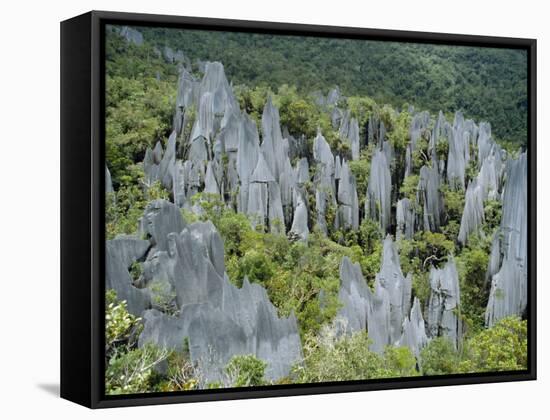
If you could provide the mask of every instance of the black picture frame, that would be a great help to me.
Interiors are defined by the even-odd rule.
[[[296,24],[94,11],[61,22],[61,397],[91,408],[99,408],[204,401],[361,391],[532,380],[536,379],[536,106],[536,40],[511,38]],[[529,207],[528,230],[528,367],[527,371],[406,378],[297,385],[289,385],[133,395],[116,397],[104,395],[104,269],[105,265],[104,174],[104,123],[105,82],[104,77],[104,24],[140,25],[196,29],[347,38],[520,49],[527,51],[528,77],[528,193]]]

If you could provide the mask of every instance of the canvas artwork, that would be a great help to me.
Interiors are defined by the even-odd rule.
[[[377,40],[110,24],[105,26],[105,245],[104,386],[106,395],[136,394],[378,380],[523,371],[528,369],[528,105],[528,59],[526,50]]]

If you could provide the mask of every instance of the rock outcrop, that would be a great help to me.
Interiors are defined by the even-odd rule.
[[[295,317],[279,318],[276,308],[271,304],[265,290],[260,285],[250,284],[246,278],[241,289],[231,284],[225,273],[223,243],[211,222],[197,222],[187,226],[178,234],[176,225],[167,236],[167,249],[150,252],[144,264],[144,283],[146,287],[159,279],[167,278],[177,297],[177,314],[173,316],[154,309],[144,312],[144,329],[139,338],[140,346],[150,342],[166,348],[182,349],[184,341],[188,338],[191,361],[197,365],[203,385],[209,382],[224,380],[223,368],[233,356],[241,354],[253,354],[267,362],[266,377],[272,381],[288,374],[292,365],[302,359],[301,346]],[[171,222],[169,218],[160,222],[163,226]]]
[[[391,192],[392,188],[391,179],[391,175],[388,162],[384,153],[376,150],[372,159],[365,205],[365,214],[370,218],[378,222],[382,230],[386,231],[390,225],[391,207]]]
[[[136,316],[140,316],[142,312],[150,306],[150,297],[148,291],[140,289],[134,286],[134,280],[130,274],[129,270],[132,264],[138,260],[143,258],[150,246],[149,241],[143,240],[128,236],[120,236],[114,239],[106,241],[105,256],[106,265],[105,280],[105,285],[106,289],[113,289],[117,294],[117,299],[127,301],[128,311]]]
[[[527,221],[528,217],[527,194],[527,155],[523,152],[518,159],[507,162],[506,177],[506,184],[504,188],[502,204],[502,216],[500,230],[496,233],[497,237],[493,242],[489,268],[489,273],[494,273],[499,262],[502,261],[500,268],[492,277],[490,295],[485,317],[486,324],[490,326],[502,318],[512,315],[522,316],[527,304],[527,238],[528,230]]]
[[[427,311],[427,326],[429,337],[445,336],[448,337],[457,349],[462,336],[462,325],[458,316],[458,312],[460,307],[460,290],[458,274],[454,260],[450,259],[441,270],[432,266],[430,273],[430,285],[431,291]]]

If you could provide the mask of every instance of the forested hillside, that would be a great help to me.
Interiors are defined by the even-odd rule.
[[[329,38],[295,37],[223,32],[181,31],[159,28],[143,28],[144,39],[158,46],[167,46],[175,50],[181,50],[190,60],[217,61],[223,62],[229,80],[236,84],[246,84],[252,86],[268,86],[275,90],[283,84],[295,85],[300,92],[325,91],[336,85],[340,87],[344,95],[368,96],[380,103],[387,103],[400,108],[405,102],[436,113],[440,110],[450,113],[462,110],[466,118],[491,121],[497,139],[525,145],[527,121],[527,79],[526,52],[520,50],[496,49],[351,40]]]
[[[513,51],[282,38],[142,28],[142,32],[126,28],[108,28],[106,51],[106,289],[106,390],[111,394],[481,372],[521,370],[527,367],[527,321],[523,315],[527,304],[527,154],[522,150],[524,115],[524,57]]]

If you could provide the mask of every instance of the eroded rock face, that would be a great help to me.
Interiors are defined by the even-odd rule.
[[[179,208],[172,203],[165,200],[155,200],[148,204],[140,221],[140,230],[143,235],[150,236],[151,244],[160,250],[164,251],[168,250],[168,234],[174,232],[178,233],[182,231],[185,226],[185,224]]]
[[[335,219],[335,228],[351,229],[355,230],[359,228],[359,209],[355,178],[351,173],[348,163],[345,160],[341,167],[341,172],[339,178],[339,185],[337,197],[338,205],[338,211],[337,216]]]
[[[111,175],[109,170],[107,166],[105,166],[105,193],[110,193],[114,192]]]
[[[503,195],[502,217],[500,231],[496,233],[497,237],[493,241],[491,255],[488,272],[495,273],[492,277],[490,295],[485,317],[486,325],[491,326],[499,320],[507,316],[514,315],[521,316],[525,310],[527,303],[527,199],[527,155],[523,152],[518,159],[507,162],[506,179]],[[497,267],[501,260],[502,264],[496,273]]]
[[[420,352],[424,346],[425,347],[428,342],[428,338],[426,334],[425,323],[422,313],[420,302],[415,296],[413,305],[410,314],[403,322],[401,339],[400,337],[398,344],[400,346],[409,347],[417,359],[420,359]]]
[[[377,296],[385,302],[380,306],[385,307],[389,303],[389,324],[387,330],[380,334],[381,341],[377,344],[376,349],[381,350],[387,345],[397,343],[401,336],[402,332],[402,325],[410,310],[412,289],[412,275],[403,276],[397,251],[389,234],[384,241],[381,271],[376,275],[375,286],[375,297]],[[376,318],[381,318],[384,314],[379,314]]]
[[[307,207],[300,193],[297,196],[297,203],[296,208],[294,214],[292,225],[290,231],[296,234],[302,241],[306,241],[309,235],[308,220],[308,212]]]
[[[169,137],[166,145],[166,149],[164,152],[160,141],[156,143],[154,150],[147,148],[143,163],[143,168],[147,184],[151,185],[156,182],[160,182],[164,188],[170,191],[172,190],[175,171],[176,143],[176,131],[173,131]]]
[[[320,132],[314,140],[313,155],[317,164],[317,168],[315,176],[315,190],[317,218],[317,225],[321,231],[327,234],[326,213],[329,205],[335,204],[335,186],[334,181],[335,165],[335,161],[329,145]]]
[[[427,311],[427,321],[428,333],[431,338],[439,336],[447,336],[457,348],[462,336],[462,327],[461,322],[457,315],[460,305],[460,291],[458,274],[454,260],[450,259],[441,270],[432,266],[430,273],[430,283],[431,291]]]
[[[371,309],[372,293],[362,275],[359,263],[353,264],[348,257],[344,257],[341,262],[340,267],[340,282],[339,299],[342,305],[338,313],[337,318],[343,319],[341,327],[345,333],[350,334],[361,331],[367,330],[367,317]]]
[[[295,317],[279,318],[276,309],[270,302],[265,289],[258,285],[251,285],[246,278],[241,289],[231,285],[225,273],[223,243],[211,222],[198,222],[185,227],[181,233],[172,232],[167,235],[168,250],[150,253],[144,267],[145,285],[151,284],[158,276],[167,277],[176,294],[179,311],[174,317],[155,309],[146,311],[143,316],[145,324],[139,339],[139,346],[151,342],[167,348],[182,349],[186,338],[188,338],[191,361],[197,364],[203,384],[224,379],[223,368],[234,355],[252,354],[267,362],[266,377],[272,381],[289,374],[291,366],[302,359],[301,345]]]
[[[404,238],[409,240],[413,238],[415,226],[415,213],[413,208],[408,198],[403,198],[397,202],[396,211],[396,221],[397,225],[396,232],[396,237],[399,241],[399,239]]]
[[[376,150],[372,159],[365,207],[365,214],[372,219],[379,223],[383,231],[387,230],[390,224],[391,208],[391,192],[392,188],[391,181],[391,176],[388,162],[384,153]]]
[[[483,201],[484,192],[482,187],[478,183],[476,178],[469,183],[466,193],[465,204],[461,220],[460,231],[459,230],[458,240],[463,244],[467,243],[469,236],[479,230],[485,219]]]
[[[143,44],[143,36],[141,32],[133,28],[126,26],[125,26],[121,28],[120,32],[120,36],[121,36],[126,39],[127,43],[132,43],[139,46]]]
[[[411,339],[413,333],[418,335],[416,343],[423,343],[418,331],[414,330],[419,324],[416,312],[409,318],[409,312],[411,308],[412,276],[403,276],[399,262],[399,258],[392,239],[388,236],[384,242],[381,271],[377,274],[374,286],[374,292],[371,291],[363,278],[359,264],[352,264],[348,257],[343,258],[340,267],[340,278],[341,282],[339,296],[342,306],[338,313],[337,318],[341,324],[340,331],[349,334],[366,330],[371,341],[370,349],[378,353],[383,352],[385,347],[391,344],[395,345],[407,339]],[[404,332],[403,327],[407,319],[414,326],[407,326],[410,330]],[[407,338],[403,338],[404,333]]]
[[[420,171],[420,178],[417,196],[417,201],[423,210],[423,219],[424,230],[431,231],[437,231],[441,225],[441,217],[443,210],[443,206],[440,189],[441,183],[439,173],[437,169],[438,168],[423,166]]]
[[[150,246],[149,241],[143,240],[128,236],[120,236],[114,239],[106,241],[105,255],[106,267],[105,287],[116,291],[118,300],[126,300],[128,311],[136,316],[140,316],[142,312],[150,306],[150,297],[147,290],[142,290],[134,286],[134,281],[130,274],[129,269],[134,262],[144,257]]]

